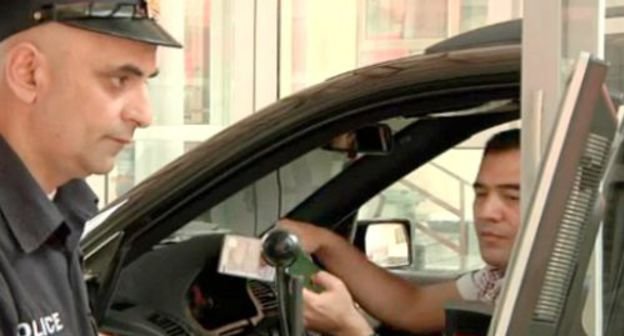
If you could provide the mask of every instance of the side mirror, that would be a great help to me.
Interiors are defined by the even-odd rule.
[[[412,259],[411,237],[410,222],[407,220],[399,219],[397,220],[368,220],[358,221],[354,241],[354,245],[363,251],[371,261],[382,267],[387,268],[403,267],[411,265]]]
[[[391,152],[393,145],[393,140],[392,131],[390,127],[384,124],[378,124],[376,125],[366,126],[351,132],[345,133],[338,136],[333,139],[326,145],[323,148],[331,151],[344,152],[351,154],[385,155]]]

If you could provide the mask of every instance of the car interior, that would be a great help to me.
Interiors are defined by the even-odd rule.
[[[282,166],[276,166],[268,173],[250,183],[232,191],[231,195],[214,206],[206,208],[174,233],[163,239],[125,266],[121,272],[111,304],[103,322],[104,329],[112,333],[124,331],[144,335],[228,335],[249,334],[280,335],[279,301],[273,283],[231,276],[219,273],[217,267],[225,234],[237,234],[259,238],[283,216],[327,227],[352,240],[356,227],[358,210],[367,202],[409,173],[474,135],[518,118],[518,104],[512,100],[486,100],[477,105],[473,100],[466,109],[449,109],[438,114],[419,117],[411,116],[409,108],[390,118],[370,120],[366,131],[357,132],[348,125],[332,130],[323,138],[315,139],[317,146],[311,151],[301,144],[299,157]],[[336,138],[351,131],[359,144],[359,150],[355,147],[332,148]],[[443,280],[447,277],[427,281]],[[419,281],[416,275],[412,281]]]

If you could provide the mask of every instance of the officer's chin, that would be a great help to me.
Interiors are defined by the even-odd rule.
[[[98,162],[96,162],[90,166],[85,177],[87,177],[90,175],[104,175],[110,173],[113,169],[115,165],[115,158],[112,158]]]

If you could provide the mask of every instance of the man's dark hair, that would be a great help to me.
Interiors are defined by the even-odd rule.
[[[498,152],[512,150],[516,150],[520,149],[520,129],[516,128],[500,132],[492,136],[487,142],[484,151],[484,155],[493,152]]]

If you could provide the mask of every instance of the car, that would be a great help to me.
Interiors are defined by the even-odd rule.
[[[418,169],[440,155],[477,134],[518,119],[520,114],[521,47],[519,40],[519,20],[493,27],[502,31],[517,29],[516,34],[489,34],[481,40],[483,30],[466,34],[434,46],[424,54],[390,61],[350,71],[280,100],[224,130],[166,166],[107,207],[87,225],[81,244],[84,253],[85,273],[95,316],[102,329],[117,335],[200,335],[275,334],[280,332],[279,300],[272,283],[219,274],[217,267],[225,235],[232,233],[258,238],[284,216],[325,226],[351,239],[358,226],[357,213],[365,204],[411,172]],[[413,281],[431,281],[404,269],[397,272]],[[436,224],[443,229],[460,225],[441,220]],[[389,264],[397,266],[395,251]]]

